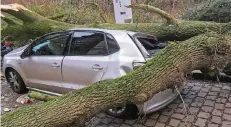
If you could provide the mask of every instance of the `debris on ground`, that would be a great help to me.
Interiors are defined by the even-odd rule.
[[[16,102],[22,104],[32,104],[33,103],[33,99],[30,98],[30,96],[29,98],[27,94],[23,95],[21,95],[21,96],[17,98]]]
[[[8,108],[4,108],[4,112],[9,112],[11,110]]]

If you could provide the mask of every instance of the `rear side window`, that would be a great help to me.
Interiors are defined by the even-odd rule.
[[[115,53],[115,52],[119,51],[119,47],[117,43],[113,37],[112,35],[108,34],[106,34],[106,37],[108,49],[109,54]]]
[[[147,50],[152,50],[156,49],[156,46],[154,46],[158,43],[157,42],[155,39],[149,38],[145,38],[139,37],[137,38],[145,48]]]
[[[105,42],[104,35],[103,33],[85,32],[75,32],[73,35],[71,43],[69,55],[105,55],[107,54],[107,50]]]

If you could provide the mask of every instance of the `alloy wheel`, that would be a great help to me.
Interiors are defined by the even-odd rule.
[[[18,80],[17,79],[17,75],[15,73],[11,71],[10,73],[9,71],[9,83],[10,83],[12,87],[15,87],[13,89],[17,90],[16,91],[20,90],[20,86]]]

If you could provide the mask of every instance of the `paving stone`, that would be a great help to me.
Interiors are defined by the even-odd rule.
[[[209,113],[213,111],[213,107],[206,106],[202,106],[201,110],[204,112],[209,112]]]
[[[204,105],[209,106],[214,106],[215,102],[216,101],[209,100],[205,100]]]
[[[94,126],[94,127],[98,125],[101,121],[101,119],[97,117],[94,117],[88,122],[92,125],[90,126]]]
[[[172,109],[167,109],[163,112],[161,113],[166,116],[171,116],[173,114],[174,110]]]
[[[198,91],[202,88],[201,87],[195,86],[190,90],[194,91]]]
[[[231,122],[229,121],[222,121],[222,126],[220,127],[231,127]]]
[[[156,119],[159,117],[159,114],[156,113],[152,115],[151,114],[150,118],[155,120]]]
[[[111,124],[107,127],[121,127],[123,125],[120,126],[116,124]],[[131,127],[130,125],[129,127]],[[126,125],[126,124],[125,123],[125,125]]]
[[[202,103],[200,102],[195,102],[191,103],[191,106],[196,107],[201,107],[202,105]]]
[[[190,107],[189,109],[190,113],[197,114],[199,110],[199,108],[194,107]]]
[[[176,103],[177,104],[182,103],[182,100],[179,98],[175,99],[172,103]]]
[[[221,93],[220,92],[219,97],[225,98],[229,98],[229,93]]]
[[[208,93],[201,92],[197,94],[199,95],[197,96],[201,97],[205,97],[207,94]]]
[[[207,88],[212,88],[211,84],[209,82],[208,84],[204,84],[204,87]]]
[[[121,124],[124,122],[124,121],[125,120],[116,118],[114,121],[114,123]]]
[[[97,116],[101,118],[106,116],[106,114],[104,113],[99,113]]]
[[[218,94],[218,92],[209,92],[208,95],[215,96],[219,95]]]
[[[185,112],[184,108],[178,108],[174,111],[176,112],[174,113],[185,114]]]
[[[222,104],[226,103],[226,100],[228,99],[224,98],[218,98],[217,97],[216,102],[220,103],[224,103]]]
[[[192,103],[193,99],[186,98],[185,100],[184,98],[184,102],[188,104]]]
[[[180,124],[180,120],[172,119],[171,118],[169,125],[174,126],[172,127],[176,127]]]
[[[169,107],[167,108],[176,109],[177,108],[178,104],[171,104],[167,106]]]
[[[215,109],[219,109],[223,110],[224,108],[224,104],[216,103],[215,104]]]
[[[221,90],[220,93],[230,94],[231,91],[229,90]]]
[[[186,94],[190,91],[188,90],[183,90],[182,89],[181,94],[186,95],[188,95]]]
[[[148,119],[145,124],[147,126],[154,126],[156,123],[156,121],[151,119]]]
[[[191,127],[191,123],[189,123],[181,122],[179,126],[180,127]]]
[[[125,124],[123,124],[119,127],[130,127],[132,126]]]
[[[231,101],[231,97],[230,96],[228,100],[229,100],[230,103]]]
[[[203,103],[205,99],[205,98],[200,97],[196,97],[195,100],[195,102],[199,102]]]
[[[231,115],[225,114],[224,113],[222,119],[223,117],[223,119],[231,121]]]
[[[144,125],[140,124],[137,123],[132,126],[133,127],[144,127],[142,126]]]
[[[222,123],[221,122],[221,117],[216,116],[212,116],[211,122],[218,124]]]
[[[173,116],[171,117],[182,120],[183,118],[184,120],[185,115],[180,114],[176,113],[175,113],[171,115]]]
[[[206,96],[206,99],[209,100],[216,100],[217,96]]]
[[[208,127],[219,127],[219,125],[217,124],[208,124]]]
[[[101,122],[105,124],[108,124],[112,122],[113,120],[110,118],[103,117],[105,118],[101,118]]]
[[[224,106],[227,107],[231,108],[231,103],[228,103]]]
[[[158,120],[159,121],[164,123],[168,121],[169,117],[161,115]]]
[[[102,125],[98,125],[95,127],[108,127],[108,125],[103,124]]]
[[[188,107],[188,104],[185,104],[185,105],[182,103],[177,106],[180,108],[184,108],[184,106]]]
[[[205,127],[206,126],[206,122],[207,120],[206,119],[198,118],[195,124],[197,126],[201,127]]]
[[[221,116],[222,115],[222,111],[215,109],[214,109],[212,113],[213,115],[217,116]]]
[[[149,119],[147,117],[143,117],[139,119],[135,122],[139,124],[143,124]]]
[[[197,95],[191,94],[187,94],[185,97],[185,99],[194,99],[196,96]]]
[[[125,123],[129,125],[133,125],[136,121],[137,120],[126,120]]]
[[[221,88],[216,87],[212,87],[211,91],[220,92]]]
[[[231,108],[225,108],[224,113],[229,114],[231,114]]]
[[[156,127],[165,127],[165,124],[163,123],[157,122],[155,126]]]
[[[210,114],[205,112],[199,112],[198,117],[208,119],[210,116]]]
[[[187,86],[194,86],[194,83],[189,83],[191,82],[187,83]]]
[[[187,116],[182,120],[187,123],[188,122],[192,123],[193,121],[194,123],[195,117],[194,115],[189,115]]]
[[[205,92],[208,93],[209,91],[209,89],[207,88],[203,88],[202,87],[201,92]]]
[[[231,90],[231,87],[229,86],[223,86],[222,89],[227,90]]]

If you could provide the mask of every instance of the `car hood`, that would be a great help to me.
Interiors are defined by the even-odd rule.
[[[8,56],[16,56],[21,55],[24,50],[29,46],[29,45],[29,44],[22,47],[15,49],[7,54],[5,55]]]

